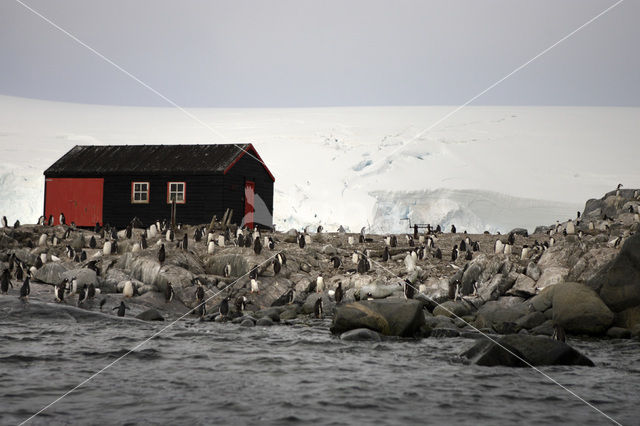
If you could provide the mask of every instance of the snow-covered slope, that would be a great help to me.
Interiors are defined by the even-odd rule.
[[[43,210],[43,170],[76,144],[229,143],[253,142],[276,177],[274,221],[279,228],[321,224],[332,230],[341,224],[355,231],[366,225],[379,232],[406,230],[409,221],[456,226],[471,232],[507,230],[516,226],[531,228],[574,216],[588,198],[597,197],[621,183],[628,187],[640,185],[640,168],[636,167],[640,151],[640,108],[516,107],[467,107],[428,132],[422,132],[454,107],[378,107],[286,109],[192,109],[188,110],[216,132],[172,108],[140,108],[69,104],[0,96],[0,215],[33,223]]]

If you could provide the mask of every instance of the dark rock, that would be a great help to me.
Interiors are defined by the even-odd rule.
[[[554,334],[553,321],[549,319],[540,325],[530,330],[531,334],[538,335],[552,336]]]
[[[629,308],[621,312],[615,314],[614,325],[625,328],[631,329],[636,326],[640,324],[640,305],[635,307]]]
[[[553,320],[564,328],[567,333],[578,334],[603,335],[612,324],[614,319],[614,314],[604,303],[593,290],[579,283],[564,283],[555,286],[553,301]]]
[[[470,314],[472,310],[470,305],[463,301],[448,301],[443,303],[442,303],[434,308],[433,313],[434,316],[445,316],[451,318],[455,316],[461,317]]]
[[[255,325],[258,326],[270,326],[274,325],[274,321],[269,317],[265,317],[258,319]]]
[[[460,332],[458,329],[450,328],[434,328],[431,332],[430,337],[439,338],[458,337],[460,336]]]
[[[542,273],[540,269],[537,265],[537,264],[533,262],[529,262],[527,266],[526,273],[527,276],[533,280],[536,281],[539,279]]]
[[[631,337],[631,332],[629,329],[618,327],[612,327],[607,330],[607,331],[606,335],[611,338],[618,339],[627,339]]]
[[[525,329],[529,330],[534,328],[544,323],[547,319],[543,313],[535,311],[537,312],[532,312],[528,314],[516,321],[516,329]]]
[[[294,319],[297,317],[298,313],[297,305],[291,308],[287,309],[280,314],[280,319],[283,320],[289,320]]]
[[[523,228],[514,228],[509,232],[515,235],[519,235],[524,237],[528,237],[529,234],[528,233],[527,229]]]
[[[330,330],[334,334],[339,334],[356,328],[368,328],[384,335],[391,335],[405,337],[414,337],[419,331],[425,320],[421,302],[414,300],[390,299],[355,302],[337,307]]]
[[[257,324],[254,321],[248,318],[245,318],[240,324],[240,326],[245,327],[253,327]]]
[[[505,297],[498,300],[485,303],[478,311],[475,323],[478,328],[490,328],[501,334],[518,331],[516,329],[516,322],[522,317],[529,313],[529,309],[527,305],[523,303],[520,298],[509,298]]]
[[[474,289],[473,285],[478,279],[483,269],[481,263],[475,262],[470,264],[463,274],[461,282],[461,293],[464,295],[468,295],[473,293]]]
[[[553,293],[556,286],[551,286],[545,288],[538,294],[529,300],[528,302],[533,309],[539,312],[543,312],[547,310],[552,307],[553,297]]]
[[[594,366],[592,361],[565,343],[542,336],[534,336],[522,334],[514,334],[499,338],[496,343],[487,339],[476,343],[473,347],[461,354],[476,365],[489,366],[496,366],[525,367],[528,363],[533,366],[554,365],[571,365]]]
[[[68,267],[60,262],[50,262],[45,264],[39,269],[38,269],[34,275],[34,280],[49,284],[58,284],[62,281],[64,273],[68,271]]]
[[[382,341],[380,334],[376,332],[366,328],[358,328],[360,329],[355,329],[345,332],[340,335],[340,340],[351,341]]]
[[[272,308],[266,309],[262,311],[257,312],[255,316],[263,317],[267,317],[271,319],[271,320],[275,322],[279,322],[280,320],[280,314],[284,309],[280,307],[274,307]]]
[[[595,277],[588,281],[587,285],[598,292],[602,300],[609,308],[615,312],[620,312],[628,308],[640,305],[640,234],[635,234],[627,239],[623,245],[619,253],[614,260],[603,267],[601,271],[597,273]]]
[[[156,309],[155,308],[151,308],[137,315],[136,314],[136,318],[146,321],[163,321],[165,320],[161,313]]]

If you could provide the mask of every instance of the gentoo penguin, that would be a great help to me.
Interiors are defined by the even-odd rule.
[[[87,300],[87,284],[84,284],[80,291],[79,290],[78,303],[77,301],[78,306],[79,306]]]
[[[336,269],[340,267],[342,262],[340,257],[337,256],[333,256],[330,260],[333,264],[334,269]]]
[[[365,236],[362,234],[360,234],[359,237],[359,243],[361,244],[365,243]]]
[[[504,246],[504,254],[507,255],[511,255],[512,251],[512,244],[509,244],[509,243]]]
[[[342,301],[344,294],[342,287],[342,283],[340,282],[339,282],[334,292],[334,296],[336,304],[338,304]]]
[[[363,255],[359,260],[357,266],[357,271],[359,274],[363,274],[366,273],[367,269],[366,259]]]
[[[250,278],[252,279],[256,279],[258,278],[259,270],[258,266],[256,263],[251,269],[249,273]]]
[[[225,297],[221,302],[219,309],[219,312],[220,314],[223,318],[227,316],[229,312],[229,297]]]
[[[476,252],[480,250],[479,244],[476,240],[474,243],[473,241],[472,247],[474,252]]]
[[[413,238],[414,237],[408,236],[408,244],[410,247],[414,247],[415,246],[415,242]]]
[[[552,339],[557,340],[561,342],[565,342],[566,340],[566,336],[563,327],[557,324],[554,324],[553,327],[554,331],[552,337]]]
[[[450,281],[448,285],[448,298],[452,300],[455,300],[458,284],[459,286],[459,280],[453,280],[455,281]]]
[[[3,216],[2,219],[2,226],[5,228],[9,227],[8,226],[8,222],[6,216]]]
[[[103,245],[103,254],[106,255],[110,255],[112,252],[112,242],[110,241],[105,241]]]
[[[23,279],[24,273],[24,272],[21,265],[18,263],[16,267],[16,270],[15,275],[16,279],[20,281]]]
[[[231,266],[230,264],[226,264],[223,270],[223,276],[226,277],[230,277],[231,275]]]
[[[40,235],[38,245],[41,246],[46,246],[48,235],[45,233],[44,233]]]
[[[238,296],[234,302],[236,310],[241,313],[245,310],[248,299],[244,296]]]
[[[215,250],[215,245],[214,241],[210,241],[208,244],[207,251],[208,254],[213,254]]]
[[[166,283],[164,295],[165,295],[165,303],[168,303],[172,301],[175,293],[173,289],[172,284],[169,282]]]
[[[467,245],[465,240],[461,240],[460,243],[459,247],[459,251],[464,252],[468,251],[467,250]]]
[[[253,243],[252,237],[249,235],[247,235],[244,240],[245,245],[245,248],[251,248]]]
[[[36,257],[35,265],[34,265],[36,269],[40,269],[43,265],[43,263],[42,256],[37,256],[39,257]],[[46,253],[42,253],[45,254],[46,255]],[[46,258],[45,256],[45,260]]]
[[[324,284],[324,280],[322,274],[321,274],[317,277],[316,282],[316,293],[320,293],[324,292],[325,287]]]
[[[281,252],[277,254],[276,257],[280,262],[284,267],[286,264],[286,256],[284,252]]]
[[[53,246],[57,246],[59,243],[59,237],[58,239],[57,235],[53,234],[52,237],[52,244]]]
[[[391,235],[390,240],[390,246],[393,247],[397,247],[397,236],[395,235]]]
[[[472,252],[468,250],[466,253],[465,258],[465,260],[472,260]]]
[[[100,311],[102,311],[103,307],[106,303],[106,298],[102,298],[100,301],[99,306]]]
[[[167,241],[172,242],[174,241],[175,235],[173,231],[174,230],[168,229],[170,230],[167,230],[165,237]]]
[[[125,235],[126,239],[131,239],[132,235],[132,225],[130,224],[129,223],[125,229]]]
[[[197,302],[199,303],[203,301],[205,296],[205,292],[204,289],[202,285],[198,285],[195,294]]]
[[[281,265],[277,258],[276,257],[273,261],[273,265],[274,275],[278,275],[281,269]]]
[[[89,247],[92,249],[95,249],[97,244],[96,240],[94,236],[91,236],[89,243]]]
[[[416,266],[416,261],[410,252],[405,257],[404,261],[407,272],[412,272],[415,270]]]
[[[353,245],[355,242],[354,237],[352,236],[348,236],[348,243],[349,245]]]
[[[28,297],[30,293],[30,272],[28,272],[23,284],[20,289],[20,299],[24,300],[28,300]]]
[[[456,233],[456,228],[454,224],[452,224],[451,227],[451,233]]]
[[[358,265],[360,257],[357,251],[354,251],[351,258],[352,262],[356,265]]]
[[[166,257],[165,248],[164,244],[161,244],[161,246],[158,252],[158,259],[161,266],[165,260]]]
[[[259,283],[255,278],[251,278],[250,285],[251,289],[251,293],[255,293],[260,294]]]
[[[237,238],[237,243],[239,247],[244,247],[245,243],[244,238],[245,240],[244,234],[240,233]]]
[[[126,281],[123,288],[123,296],[129,298],[134,296],[134,283],[133,285],[132,281]]]
[[[75,252],[73,248],[69,245],[66,245],[65,250],[66,254],[68,258],[73,259],[75,256]]]
[[[20,221],[18,220],[17,219],[15,223],[14,221],[14,229],[16,229],[20,227]]]
[[[59,217],[59,221],[61,225],[65,225],[66,224],[66,220],[64,215],[65,214],[61,212]]]
[[[508,244],[513,245],[515,242],[515,236],[513,232],[510,232],[508,236]]]
[[[521,260],[524,260],[528,258],[529,249],[528,245],[524,244],[523,247],[521,254]]]
[[[122,300],[120,304],[118,307],[111,309],[113,310],[117,310],[117,316],[120,317],[124,317],[125,315],[125,311],[129,309],[124,303]]]
[[[188,235],[185,233],[183,237],[182,244],[182,249],[186,251],[187,249],[188,251]]]
[[[434,257],[439,260],[442,260],[442,253],[440,249],[441,248],[437,248],[435,252]]]
[[[496,241],[494,245],[494,253],[497,254],[502,254],[504,251],[504,245],[500,239],[496,240]]]
[[[256,238],[254,242],[254,253],[259,256],[262,250],[262,245],[259,238]]]
[[[549,241],[549,245],[550,247],[554,245],[555,243],[555,238],[551,237],[550,237]]]
[[[424,260],[425,256],[425,250],[424,246],[422,246],[418,248],[417,256],[419,260]]]
[[[305,238],[304,234],[302,234],[298,236],[298,243],[300,248],[303,250],[306,244]]]
[[[322,297],[319,297],[316,301],[314,305],[314,314],[315,318],[322,319],[323,317],[323,302]]]
[[[8,292],[9,287],[13,288],[13,286],[11,282],[11,277],[10,272],[8,268],[5,268],[2,273],[1,277],[0,278],[0,292],[3,294],[7,294]]]
[[[317,233],[321,233],[323,230],[323,226],[321,225],[320,224],[317,228]]]
[[[620,187],[621,189],[623,185],[619,183],[617,186],[616,191],[616,195],[618,198],[621,194]]]
[[[265,236],[264,235],[263,243],[263,247],[269,247],[269,238],[271,237]]]
[[[451,253],[451,261],[454,262],[455,262],[458,256],[458,247],[459,246],[455,245],[454,246]]]
[[[286,295],[287,304],[292,304],[295,298],[295,291],[292,287],[291,289],[289,289]]]
[[[196,228],[194,232],[193,238],[196,243],[201,241],[202,237],[202,233],[200,229],[201,228]]]
[[[100,289],[95,288],[94,284],[92,283],[91,282],[88,286],[87,291],[87,299],[92,299],[98,294],[100,294]]]
[[[69,280],[65,278],[62,282],[55,286],[54,287],[54,293],[55,301],[59,303],[64,301],[64,296],[66,289],[66,284]]]
[[[410,254],[414,261],[415,262],[417,262],[418,258],[418,255],[416,250],[411,250]]]
[[[269,237],[268,240],[269,240],[268,247],[270,250],[274,250],[275,248],[275,242],[272,237]]]
[[[405,279],[403,283],[403,287],[404,295],[406,300],[411,299],[413,299],[415,293],[415,289],[411,283],[412,282],[407,279]]]

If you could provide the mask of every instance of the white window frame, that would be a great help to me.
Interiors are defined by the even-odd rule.
[[[150,194],[150,183],[147,181],[133,181],[131,187],[131,204],[149,204]],[[136,194],[146,194],[146,199],[144,200],[141,199],[137,200],[135,199]],[[136,190],[136,185],[146,185],[146,190],[141,190],[143,189]]]
[[[167,204],[172,204],[171,198],[172,194],[182,195],[182,199],[176,199],[176,204],[186,204],[186,182],[182,181],[172,181],[167,183]],[[182,191],[178,190],[179,189],[172,190],[172,185],[182,185]]]

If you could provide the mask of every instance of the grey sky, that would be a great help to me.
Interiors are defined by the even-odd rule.
[[[148,1],[24,0],[25,2],[182,106],[208,107],[281,107],[360,105],[429,105],[462,103],[615,2],[611,0],[499,0],[440,1],[318,0]],[[640,24],[640,1],[628,0],[489,93],[474,104],[539,105],[640,105]],[[0,94],[85,103],[162,106],[166,103],[12,0],[0,1]]]

